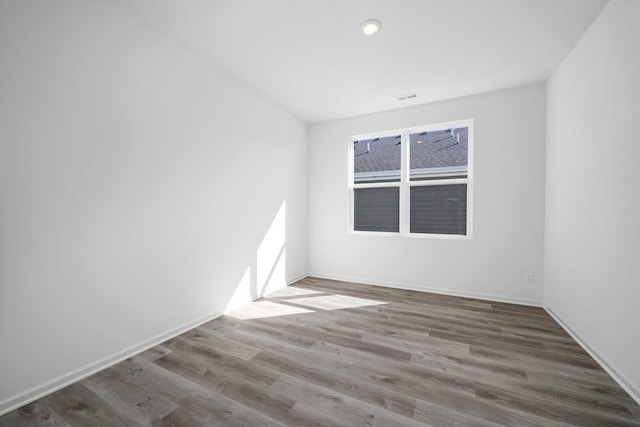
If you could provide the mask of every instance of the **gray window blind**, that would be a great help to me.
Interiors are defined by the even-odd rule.
[[[395,187],[388,188],[360,188],[354,189],[354,230],[361,231],[399,232],[399,188]]]
[[[467,184],[456,184],[454,185],[443,185],[411,187],[410,192],[410,233],[416,233],[466,235],[467,189]]]

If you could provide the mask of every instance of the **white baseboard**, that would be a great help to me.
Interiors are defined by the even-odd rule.
[[[574,331],[572,330],[570,326],[563,321],[550,307],[543,305],[543,307],[547,312],[572,338],[598,363],[629,395],[633,399],[640,405],[640,390],[636,389],[633,385],[626,381],[622,375],[600,354]]]
[[[174,337],[201,325],[222,315],[222,313],[218,313],[208,315],[182,325],[167,332],[158,335],[135,345],[129,347],[121,351],[89,364],[34,387],[17,395],[0,402],[0,416],[32,402],[111,366]]]
[[[124,360],[185,332],[199,326],[224,314],[222,311],[219,313],[211,314],[190,322],[125,349],[121,351],[46,382],[25,391],[17,395],[0,402],[0,416],[32,402],[76,382],[118,363]],[[287,286],[306,277],[306,274],[302,274],[292,279],[287,281]]]
[[[363,284],[377,286],[431,293],[472,298],[496,302],[502,302],[535,307],[542,307],[542,303],[538,301],[517,298],[505,297],[494,295],[452,290],[439,288],[424,287],[403,283],[379,281],[372,281],[354,277],[330,275],[319,273],[310,273],[306,277],[315,277],[325,279],[343,281]]]

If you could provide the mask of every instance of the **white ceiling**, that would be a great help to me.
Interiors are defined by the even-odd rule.
[[[147,25],[174,39],[197,55],[204,57],[306,122],[312,123],[458,97],[544,81],[567,55],[608,0],[115,0]],[[383,22],[381,31],[372,37],[361,34],[360,23],[371,16]],[[417,99],[400,102],[396,96],[417,92]]]

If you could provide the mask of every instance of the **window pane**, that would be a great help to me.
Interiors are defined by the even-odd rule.
[[[400,181],[401,157],[401,135],[386,137],[355,141],[353,153],[354,159],[354,183],[379,182],[387,182]]]
[[[399,232],[399,188],[395,187],[390,188],[364,188],[354,189],[354,230],[359,231]]]
[[[466,235],[467,189],[467,184],[458,184],[454,185],[443,185],[411,187],[410,192],[410,233],[416,233],[445,234]]]
[[[410,180],[420,180],[467,177],[468,153],[468,127],[462,128],[453,128],[427,132],[422,132],[410,134]]]

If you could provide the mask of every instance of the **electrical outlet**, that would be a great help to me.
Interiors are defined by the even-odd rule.
[[[329,263],[333,263],[333,255],[329,255],[328,257],[328,261]]]
[[[533,284],[534,282],[534,274],[531,272],[526,272],[525,275],[524,280],[526,284]]]

